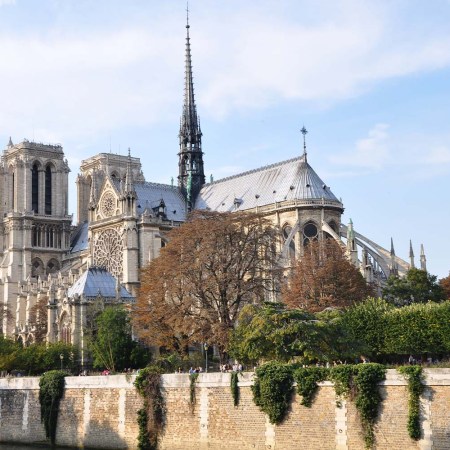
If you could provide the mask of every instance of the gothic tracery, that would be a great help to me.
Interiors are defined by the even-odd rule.
[[[96,237],[94,247],[93,257],[95,266],[106,268],[112,275],[118,277],[122,275],[123,265],[123,244],[122,239],[119,233],[116,229],[110,228],[100,232]]]

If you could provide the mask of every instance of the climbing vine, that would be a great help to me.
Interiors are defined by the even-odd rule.
[[[357,409],[359,413],[364,434],[364,440],[366,448],[372,448],[374,441],[374,425],[378,415],[378,409],[382,399],[379,390],[378,384],[385,379],[386,367],[380,364],[371,363],[367,364],[362,364],[355,366],[356,369],[353,378],[353,382],[356,390],[355,403]]]
[[[39,399],[41,411],[41,420],[44,424],[47,439],[50,439],[52,446],[55,442],[57,423],[60,401],[64,394],[65,379],[64,379],[67,374],[65,372],[57,370],[53,370],[45,373],[40,377],[39,385],[40,389],[39,394]]]
[[[232,372],[231,375],[230,385],[232,397],[234,406],[236,407],[239,405],[240,393],[239,387],[238,384],[238,372]]]
[[[144,406],[138,412],[138,424],[139,428],[138,445],[138,450],[156,450],[158,447],[158,440],[164,426],[165,408],[165,404],[161,389],[161,368],[154,366],[150,366],[140,370],[134,384],[138,392],[144,400]]]
[[[318,383],[327,379],[328,373],[328,369],[321,367],[300,367],[295,369],[293,374],[294,380],[297,384],[297,391],[302,397],[301,404],[308,407],[311,407],[314,396],[318,388]]]
[[[196,384],[199,374],[200,373],[192,373],[189,375],[190,381],[190,401],[191,413],[192,411],[193,413],[196,402]]]
[[[341,406],[340,398],[354,398],[355,395],[353,381],[353,376],[356,370],[354,365],[339,365],[331,368],[329,373],[330,379],[334,384],[335,393],[338,398],[337,402],[337,406]]]
[[[421,436],[420,417],[420,397],[423,392],[424,388],[422,381],[422,377],[423,375],[421,366],[414,365],[401,367],[397,370],[403,375],[404,375],[408,382],[409,398],[409,410],[407,428],[410,437],[415,440],[419,440]]]
[[[269,416],[269,419],[272,424],[280,424],[285,417],[289,408],[293,390],[293,370],[291,366],[276,362],[270,362],[256,369],[256,378],[252,389],[254,402],[264,412]]]

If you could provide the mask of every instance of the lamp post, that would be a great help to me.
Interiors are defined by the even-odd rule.
[[[207,374],[208,370],[208,344],[206,343],[204,343],[205,359],[206,364],[205,365],[205,371]]]
[[[61,370],[63,370],[63,364],[64,356],[61,352],[60,356],[61,366]]]

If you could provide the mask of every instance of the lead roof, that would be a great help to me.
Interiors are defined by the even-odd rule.
[[[223,212],[236,210],[238,205],[240,211],[279,202],[291,200],[318,200],[322,199],[340,204],[340,202],[307,162],[306,155],[302,156],[243,173],[206,184],[202,188],[195,204],[196,209],[209,209]]]

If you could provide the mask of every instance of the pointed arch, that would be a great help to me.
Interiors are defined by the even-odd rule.
[[[52,213],[52,191],[53,185],[52,187],[53,181],[53,168],[51,164],[47,164],[46,168],[45,169],[45,214],[47,215],[51,215]]]
[[[32,208],[31,208],[34,213],[39,213],[39,177],[40,165],[39,161],[35,161],[32,166],[32,181],[31,185],[32,191]]]

